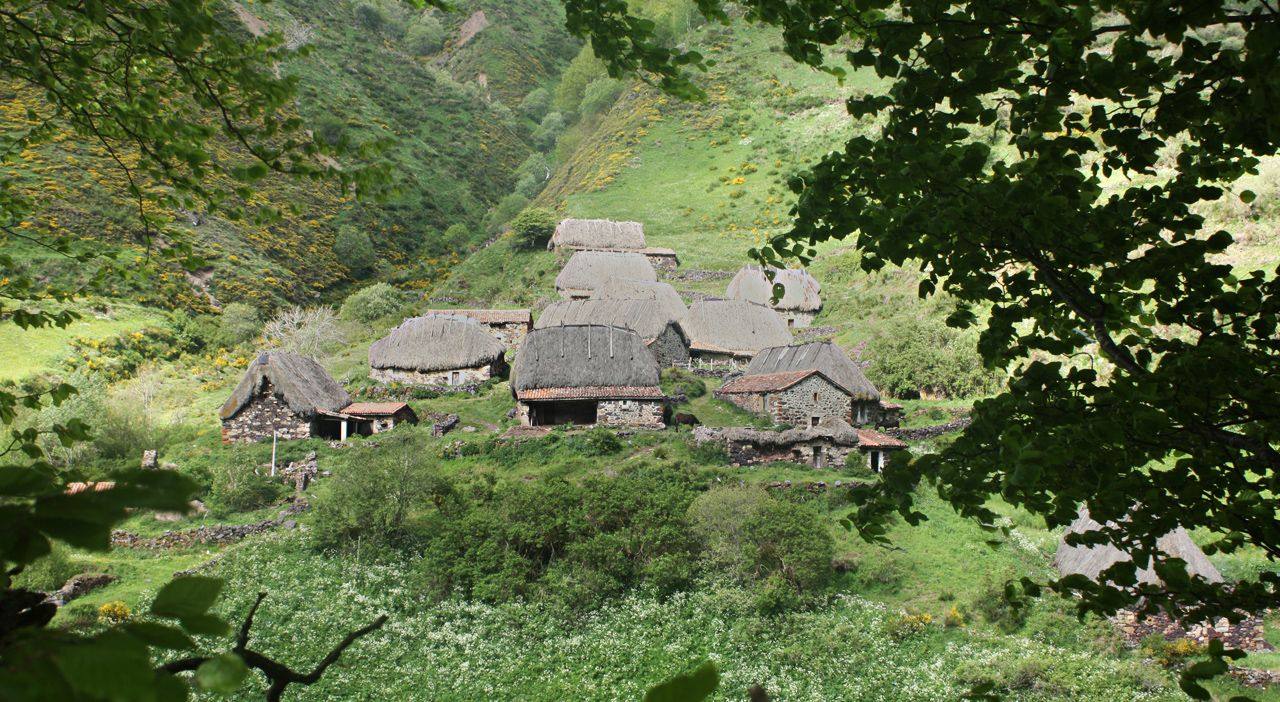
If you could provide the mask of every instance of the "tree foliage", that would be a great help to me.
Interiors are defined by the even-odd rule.
[[[1149,611],[1164,607],[1193,619],[1280,602],[1280,578],[1269,573],[1227,589],[1188,579],[1179,562],[1160,557],[1155,540],[1177,525],[1205,528],[1219,537],[1209,549],[1230,551],[1249,544],[1280,557],[1275,486],[1280,477],[1277,316],[1280,294],[1276,271],[1235,271],[1217,258],[1234,239],[1229,231],[1205,231],[1197,206],[1223,197],[1254,198],[1231,187],[1280,145],[1280,12],[1273,3],[1161,3],[1150,1],[1005,2],[745,0],[746,19],[778,26],[790,58],[841,77],[848,68],[875,72],[881,86],[847,100],[853,118],[878,117],[879,134],[855,137],[789,184],[798,196],[793,228],[754,253],[762,262],[812,258],[817,242],[856,237],[867,271],[890,265],[918,266],[925,275],[921,296],[944,290],[960,302],[948,323],[981,329],[979,349],[987,366],[1010,371],[1008,390],[975,406],[971,428],[943,451],[890,470],[853,521],[867,537],[883,539],[882,518],[896,511],[916,523],[913,488],[926,478],[961,512],[991,526],[997,519],[985,504],[994,494],[1062,525],[1085,503],[1099,521],[1125,520],[1100,534],[1130,550],[1140,565],[1155,557],[1164,586],[1133,586],[1133,563],[1113,569],[1119,587],[1098,586],[1073,577],[1054,583],[1057,590],[1082,594],[1081,609],[1107,611],[1134,604]],[[673,93],[696,96],[701,93],[681,66],[702,66],[702,56],[661,44],[647,22],[627,14],[625,6],[566,1],[569,28],[587,37],[612,76],[639,70]],[[1161,178],[1154,169],[1162,148],[1176,152],[1173,174]],[[702,15],[723,21],[726,11],[718,0],[698,0]]]
[[[522,248],[534,248],[546,246],[558,223],[556,216],[550,211],[544,208],[533,207],[524,210],[511,221],[511,230],[514,241]]]

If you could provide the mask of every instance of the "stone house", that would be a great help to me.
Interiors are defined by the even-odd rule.
[[[674,319],[682,321],[687,319],[689,311],[682,298],[671,284],[664,282],[651,282],[614,278],[596,288],[591,299],[610,300],[651,300],[659,304],[664,311]]]
[[[879,392],[866,377],[861,368],[836,344],[824,341],[796,345],[771,347],[760,350],[747,366],[744,375],[721,388],[724,398],[751,411],[770,415],[779,423],[801,426],[806,418],[833,416],[855,426],[888,426],[897,415],[885,407]],[[812,386],[819,381],[795,374],[818,371],[829,384],[843,392],[846,397],[843,406],[837,407],[831,393]],[[792,387],[792,382],[805,385],[805,394]]]
[[[695,302],[690,306],[687,320],[684,326],[690,341],[690,353],[695,362],[702,365],[742,367],[762,349],[775,346],[784,346],[792,343],[792,336],[783,319],[771,308],[740,300],[705,300]]]
[[[879,472],[892,452],[904,449],[906,445],[900,441],[868,429],[856,429],[839,419],[827,418],[815,425],[779,431],[763,430],[742,427],[730,428],[697,427],[694,432],[694,441],[723,443],[733,466],[755,465],[783,461],[805,464],[818,469],[840,469],[848,465],[851,456],[859,456],[871,470]]]
[[[401,423],[417,424],[418,416],[406,402],[357,402],[349,405],[341,410],[341,414],[346,415],[353,420],[355,425],[353,433],[363,435],[379,434],[388,431]]]
[[[294,353],[282,351],[262,352],[249,366],[241,380],[219,412],[223,442],[252,442],[276,437],[286,440],[314,437],[341,438],[343,422],[330,415],[350,405],[350,396],[316,361]]]
[[[485,327],[470,317],[437,314],[407,319],[387,336],[373,343],[369,349],[370,377],[382,383],[400,383],[419,386],[450,387],[480,383],[494,377],[505,377],[508,367],[505,358],[506,346]]]
[[[628,329],[609,326],[584,324],[551,326],[533,330],[526,338],[516,358],[513,370],[512,391],[517,403],[517,416],[525,427],[564,424],[661,428],[665,425],[666,399],[659,385],[659,366],[657,360],[638,334]]]
[[[688,339],[678,318],[674,317],[656,300],[611,300],[589,299],[556,302],[550,305],[539,315],[535,328],[539,329],[553,326],[593,324],[629,329],[639,334],[646,346],[650,349],[661,366],[683,365],[689,361]]]
[[[548,244],[549,249],[575,251],[633,252],[643,254],[656,269],[671,273],[678,267],[679,261],[675,251],[670,248],[647,247],[642,224],[637,222],[622,222],[600,219],[577,219],[569,218],[559,223]]]
[[[788,327],[808,327],[822,308],[821,285],[807,270],[770,268],[766,270],[755,266],[748,266],[739,270],[726,288],[726,297],[772,307],[786,319]],[[773,298],[775,285],[781,285],[783,289],[781,297],[774,303]]]
[[[469,318],[488,328],[509,350],[515,351],[526,334],[533,329],[533,319],[531,309],[457,309],[451,310],[433,309],[425,311],[424,315],[451,315]]]
[[[557,276],[554,287],[565,299],[585,299],[591,297],[595,290],[611,279],[625,279],[652,282],[657,281],[656,272],[648,259],[643,254],[631,252],[592,251],[578,251],[573,254]]]

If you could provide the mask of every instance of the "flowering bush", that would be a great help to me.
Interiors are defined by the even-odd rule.
[[[111,625],[119,624],[129,620],[131,616],[131,612],[128,606],[122,601],[111,601],[101,605],[98,609],[98,619],[100,623]]]

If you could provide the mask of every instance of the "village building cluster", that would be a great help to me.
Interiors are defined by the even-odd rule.
[[[561,298],[536,314],[530,309],[435,309],[406,320],[368,349],[369,378],[381,384],[435,388],[472,387],[493,379],[509,378],[517,417],[523,426],[584,425],[658,429],[670,423],[672,401],[660,387],[661,370],[671,366],[711,370],[729,378],[715,396],[769,420],[778,430],[735,429],[698,431],[697,439],[724,442],[735,465],[790,459],[821,468],[840,466],[857,453],[875,470],[905,444],[875,429],[897,425],[900,407],[884,401],[857,364],[833,342],[795,343],[791,328],[809,326],[822,307],[820,283],[806,270],[745,267],[729,282],[723,299],[696,299],[689,305],[672,285],[658,279],[680,265],[675,251],[647,246],[641,223],[566,218],[555,230],[548,247],[568,256],[554,283]],[[284,351],[267,351],[253,363],[221,411],[224,441],[251,441],[319,437],[343,440],[350,436],[376,434],[417,418],[406,403],[353,403],[346,390],[315,361]]]

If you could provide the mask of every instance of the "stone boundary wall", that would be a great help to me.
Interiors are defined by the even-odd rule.
[[[883,433],[905,441],[913,441],[931,438],[966,428],[971,422],[970,417],[962,417],[943,424],[923,427],[909,428],[884,428]]]
[[[1122,611],[1111,619],[1131,645],[1136,645],[1151,634],[1157,634],[1170,641],[1188,639],[1200,645],[1206,645],[1213,640],[1221,640],[1226,647],[1250,651],[1269,651],[1274,649],[1265,639],[1262,616],[1248,616],[1235,624],[1223,617],[1213,622],[1187,625],[1174,621],[1167,614],[1159,613],[1139,619],[1133,611]]]
[[[203,526],[183,531],[167,531],[156,537],[144,537],[121,530],[114,530],[111,535],[111,546],[118,547],[152,550],[187,548],[199,545],[224,545],[237,542],[251,535],[268,531],[281,527],[288,528],[295,528],[297,524],[293,516],[308,509],[310,504],[304,500],[298,499],[293,502],[276,517],[249,524],[237,525],[221,525]]]

